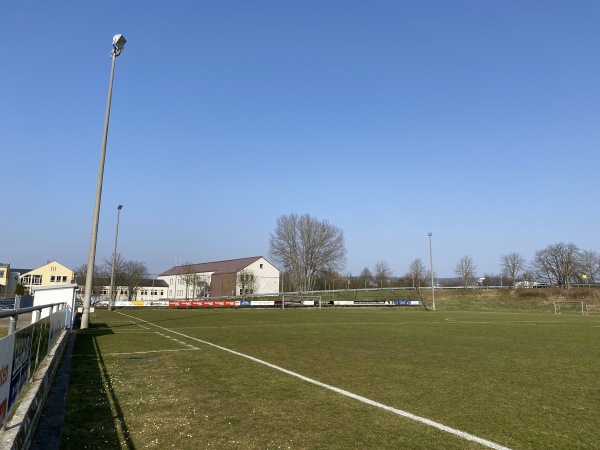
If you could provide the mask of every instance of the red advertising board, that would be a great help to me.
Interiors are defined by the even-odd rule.
[[[194,300],[182,300],[180,301],[176,300],[172,300],[168,302],[170,307],[236,307],[236,300],[206,300],[202,301]]]

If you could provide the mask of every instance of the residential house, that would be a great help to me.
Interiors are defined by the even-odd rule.
[[[55,286],[61,284],[70,284],[74,282],[75,278],[75,272],[56,261],[48,261],[47,264],[19,275],[19,281],[29,293],[32,293],[35,288],[41,286]]]

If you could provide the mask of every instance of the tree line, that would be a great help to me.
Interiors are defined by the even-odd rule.
[[[113,292],[110,293],[111,299],[115,300],[115,293],[122,289],[127,292],[128,301],[134,300],[137,289],[148,285],[148,281],[150,274],[146,265],[142,262],[126,259],[117,252],[114,259],[114,263]],[[94,267],[92,286],[93,293],[97,295],[102,290],[110,286],[110,282],[113,268],[112,259],[104,258],[103,263]],[[87,270],[87,264],[82,264],[74,270],[78,284],[85,285]]]
[[[385,261],[378,261],[372,269],[364,267],[359,276],[354,276],[349,272],[341,274],[346,262],[346,251],[343,231],[325,220],[320,220],[307,214],[300,216],[294,213],[278,217],[275,229],[270,235],[269,245],[271,258],[279,264],[283,276],[282,289],[289,291],[402,286],[407,287],[430,286],[431,273],[419,257],[409,263],[408,271],[402,276],[394,278],[390,265]],[[572,243],[559,242],[536,251],[532,261],[527,261],[519,252],[511,252],[499,257],[500,274],[486,273],[480,277],[482,285],[509,285],[514,287],[518,281],[537,282],[563,287],[580,283],[596,283],[600,275],[600,254],[591,250],[582,250]],[[458,282],[465,288],[477,278],[477,267],[472,257],[466,254],[453,266]]]

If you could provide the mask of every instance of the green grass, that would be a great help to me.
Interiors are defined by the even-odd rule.
[[[409,412],[511,448],[595,448],[600,440],[600,388],[596,379],[600,369],[600,316],[555,315],[537,312],[458,311],[445,307],[454,301],[441,298],[438,312],[397,308],[384,309],[190,310],[154,311],[150,310],[98,311],[92,315],[92,326],[77,336],[62,442],[63,449],[102,448],[332,449],[377,448],[469,449],[482,446],[314,385],[274,369],[201,342],[214,343],[395,408]]]
[[[582,300],[587,302],[590,314],[600,314],[600,288],[573,288],[569,289],[551,288],[527,289],[479,289],[435,289],[436,310],[492,311],[533,311],[554,313],[554,301]],[[429,307],[431,303],[431,290],[423,289],[418,292],[414,290],[393,290],[385,289],[379,290],[338,291],[334,294],[330,293],[321,296],[324,302],[336,300],[375,301],[406,299],[415,300],[423,300]]]

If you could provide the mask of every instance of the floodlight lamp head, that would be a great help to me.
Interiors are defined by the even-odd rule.
[[[122,51],[124,50],[124,46],[126,42],[125,38],[122,34],[118,34],[113,37],[113,52],[115,56],[119,56]]]
[[[431,237],[432,235],[432,233],[430,232],[428,232],[428,236]]]
[[[117,209],[120,211],[123,207],[123,205],[118,205]]]

